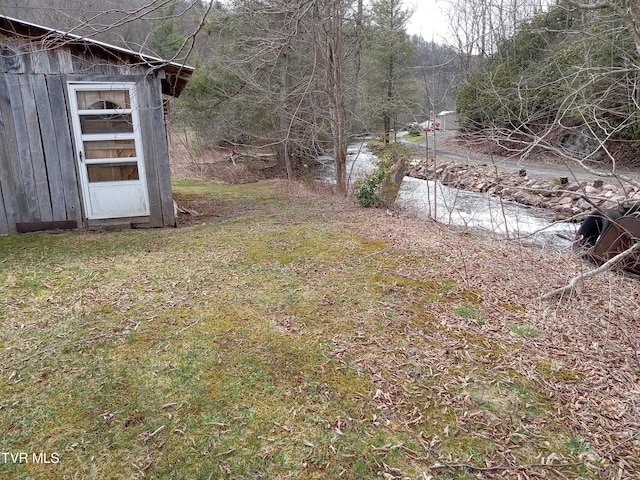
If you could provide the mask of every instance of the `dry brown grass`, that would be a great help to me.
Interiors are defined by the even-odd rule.
[[[563,425],[576,436],[575,449],[580,451],[578,457],[588,464],[605,463],[597,478],[640,478],[640,310],[640,280],[623,273],[610,272],[584,282],[574,291],[561,298],[543,301],[539,298],[546,292],[564,285],[581,272],[594,266],[566,253],[456,232],[432,223],[426,232],[425,225],[410,218],[378,218],[370,229],[395,246],[416,253],[422,252],[438,260],[436,269],[417,271],[408,264],[402,273],[413,278],[428,278],[435,274],[449,276],[463,283],[469,292],[477,292],[475,299],[485,321],[480,323],[452,317],[450,312],[434,312],[440,324],[446,326],[448,338],[439,342],[441,354],[434,363],[446,364],[452,348],[464,357],[470,350],[477,359],[478,344],[488,352],[479,355],[493,364],[493,371],[516,371],[537,386],[551,406],[542,422]],[[491,430],[496,434],[509,430],[510,418],[493,418]],[[490,402],[499,403],[493,396],[494,387],[479,380]],[[507,451],[514,437],[503,438]],[[452,379],[453,384],[468,383],[468,379]],[[511,402],[504,392],[498,392],[505,402]],[[452,343],[451,334],[461,338]],[[464,424],[476,421],[461,419]],[[474,374],[473,367],[465,375]],[[479,423],[488,422],[480,416]]]

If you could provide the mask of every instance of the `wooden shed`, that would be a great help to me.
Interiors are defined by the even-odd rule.
[[[0,234],[57,228],[83,228],[115,223],[143,227],[175,226],[163,101],[166,96],[178,96],[192,76],[193,68],[67,33],[0,15]]]

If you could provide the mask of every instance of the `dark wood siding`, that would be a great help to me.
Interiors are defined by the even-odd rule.
[[[60,167],[62,181],[60,185],[63,192],[64,204],[67,219],[77,221],[78,225],[82,225],[82,211],[80,197],[80,193],[71,134],[71,130],[65,97],[66,86],[63,78],[58,75],[45,77],[48,89],[55,136],[56,136],[57,157]]]
[[[134,65],[113,55],[110,61],[95,56],[90,50],[78,45],[66,44],[53,48],[44,48],[41,44],[0,34],[0,234],[14,233],[18,223],[76,221],[78,225],[83,225],[83,212],[67,97],[67,82],[135,82],[137,86],[142,132],[146,176],[151,212],[148,218],[136,219],[155,227],[175,226],[164,117],[162,107],[161,81],[155,72],[141,64]]]
[[[160,79],[146,76],[144,90],[144,105],[141,118],[144,119],[142,128],[149,134],[143,136],[144,148],[147,153],[155,158],[168,158],[168,148],[165,122],[164,117]],[[147,169],[147,179],[149,184],[153,183],[154,187],[149,189],[157,193],[151,201],[155,202],[155,212],[157,216],[152,219],[152,223],[175,226],[175,220],[171,187],[169,162],[155,162]]]
[[[23,189],[15,187],[22,185],[17,167],[18,163],[16,160],[18,155],[13,118],[6,80],[6,76],[1,76],[0,81],[0,115],[2,119],[0,131],[0,188],[2,192],[2,201],[7,221],[6,230],[0,223],[0,233],[7,233],[15,231],[15,224],[20,221],[21,212],[27,211],[27,207]]]

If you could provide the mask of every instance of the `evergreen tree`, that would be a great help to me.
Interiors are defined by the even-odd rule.
[[[178,1],[176,0],[163,9],[161,18],[151,33],[150,38],[150,46],[154,55],[166,59],[172,59],[178,56],[187,36],[184,34],[176,16],[177,5]]]
[[[389,143],[390,135],[394,121],[399,113],[409,110],[415,94],[413,86],[411,66],[417,49],[417,39],[410,37],[405,31],[412,12],[402,8],[402,0],[373,0],[371,4],[371,23],[367,33],[365,54],[366,72],[363,76],[365,84],[366,96],[368,100],[367,115],[374,122],[376,127],[382,127],[384,141]]]

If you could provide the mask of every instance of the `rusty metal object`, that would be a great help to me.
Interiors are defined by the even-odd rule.
[[[628,216],[622,216],[610,224],[597,241],[591,253],[593,257],[602,262],[606,261],[627,250],[640,239],[640,217],[633,215]],[[640,254],[633,254],[628,256],[621,261],[620,267],[633,273],[640,274]]]
[[[582,247],[584,254],[598,263],[603,263],[632,247],[636,242],[640,241],[640,202],[630,207],[615,211],[601,209],[588,199],[583,197],[595,207],[595,211],[584,221],[582,226],[578,231],[576,243]],[[621,260],[619,268],[623,269],[636,274],[640,274],[640,253],[635,252]]]

